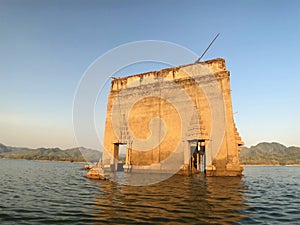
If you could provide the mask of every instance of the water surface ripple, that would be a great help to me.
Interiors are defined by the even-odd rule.
[[[300,167],[246,167],[242,178],[232,177],[224,177],[206,178],[200,175],[190,177],[174,176],[163,182],[154,185],[141,187],[126,186],[108,181],[99,181],[89,180],[84,177],[86,171],[79,170],[83,165],[63,162],[44,162],[20,160],[10,160],[0,159],[1,178],[0,189],[0,224],[158,224],[162,223],[177,224],[300,224]],[[117,174],[121,180],[124,175],[121,173]]]

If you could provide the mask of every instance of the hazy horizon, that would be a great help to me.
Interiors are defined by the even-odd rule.
[[[2,144],[8,147],[25,148],[31,149],[46,148],[60,148],[62,150],[66,150],[74,148],[81,147],[88,149],[97,150],[102,151],[104,149],[98,148],[94,148],[83,146],[73,146],[65,147],[65,148],[53,145],[54,146],[37,146],[33,147],[25,146],[17,146],[9,145],[0,142],[0,144]],[[300,147],[300,146],[294,145],[286,145],[282,143],[274,141],[262,141],[252,145],[243,145],[243,147],[245,147],[249,148],[257,145],[263,143],[277,143],[285,146],[286,147]]]

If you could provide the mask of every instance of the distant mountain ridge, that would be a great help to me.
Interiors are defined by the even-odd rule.
[[[244,165],[291,165],[300,164],[300,147],[290,146],[292,147],[287,147],[279,143],[274,142],[270,143],[266,142],[263,142],[249,148],[245,147],[242,147],[239,155],[240,163]]]
[[[42,148],[34,149],[19,147],[14,147],[6,146],[0,143],[0,158],[20,159],[37,160],[67,161],[82,162],[86,161],[90,161],[97,162],[101,158],[102,152],[96,150],[84,148],[83,147],[64,150],[62,150],[59,148]],[[273,142],[271,143],[263,142],[253,146],[249,147],[242,147],[239,156],[240,164],[245,165],[291,165],[296,164],[300,165],[300,147],[290,146],[292,147],[287,147],[279,143]],[[81,156],[83,151],[85,157]]]
[[[6,146],[0,143],[0,158],[19,159],[36,160],[40,160],[63,161],[69,161],[80,162],[91,161],[98,162],[102,154],[101,152],[96,150],[84,148],[83,147],[64,150],[57,148],[40,148],[34,149],[19,147],[14,147]]]

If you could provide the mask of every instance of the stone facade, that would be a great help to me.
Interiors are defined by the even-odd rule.
[[[113,171],[117,169],[119,157],[119,146],[126,144],[126,162],[124,166],[124,172],[146,172],[179,173],[189,174],[203,172],[208,176],[240,176],[243,170],[238,160],[239,148],[243,143],[235,126],[232,109],[230,82],[230,73],[226,68],[224,59],[217,59],[176,67],[115,79],[111,83],[111,88],[108,98],[104,142],[105,151],[102,158],[105,170]]]

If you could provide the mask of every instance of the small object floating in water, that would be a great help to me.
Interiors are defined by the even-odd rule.
[[[84,167],[80,169],[83,170],[89,170],[93,168],[93,166],[91,165],[84,165]]]
[[[104,173],[101,169],[102,168],[96,167],[92,168],[91,168],[89,172],[86,175],[87,178],[93,179],[106,180]]]
[[[105,175],[104,170],[102,164],[102,162],[99,162],[96,166],[91,168],[89,172],[86,175],[86,177],[92,179],[106,180],[109,178]]]

